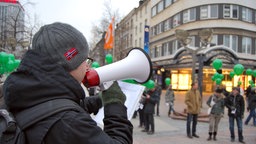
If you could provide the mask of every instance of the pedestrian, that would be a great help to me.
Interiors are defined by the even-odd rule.
[[[185,96],[185,103],[187,106],[187,125],[186,123],[187,136],[188,138],[192,138],[194,137],[199,138],[199,137],[196,133],[196,131],[198,115],[200,112],[202,103],[200,93],[198,89],[198,84],[197,82],[193,82],[191,85],[191,90],[187,91],[186,95]],[[192,135],[191,132],[191,121],[192,123]]]
[[[156,87],[149,89],[148,92],[147,91],[146,96],[144,108],[144,115],[145,129],[141,131],[144,132],[148,132],[146,133],[150,135],[154,134],[155,130],[154,115],[155,112],[154,111],[155,105],[157,101],[158,90],[157,92]]]
[[[244,99],[242,95],[240,95],[240,88],[238,87],[233,87],[232,90],[231,94],[227,97],[225,99],[225,105],[228,109],[229,123],[229,127],[231,138],[231,142],[234,142],[235,140],[234,124],[235,122],[236,121],[238,129],[238,136],[239,142],[244,143],[243,130],[243,124],[242,120],[244,116],[245,104]]]
[[[212,134],[213,136],[213,140],[215,141],[217,140],[216,137],[218,130],[218,126],[221,119],[224,113],[225,104],[224,101],[224,97],[226,97],[222,94],[223,90],[219,88],[217,88],[214,93],[209,98],[206,103],[211,109],[209,117],[209,136],[207,140],[212,140]]]
[[[172,85],[170,84],[167,89],[166,91],[165,98],[166,105],[169,106],[168,115],[169,118],[171,114],[172,111],[174,115],[175,111],[174,108],[174,104],[175,98],[174,92],[172,88]]]
[[[156,115],[159,116],[160,116],[159,109],[161,97],[162,91],[161,85],[157,85],[156,88],[157,93],[156,97],[157,95],[156,108]]]
[[[54,100],[61,99],[69,100],[80,108],[80,111],[66,110],[50,116],[29,127],[23,131],[27,140],[27,144],[45,143],[50,144],[115,144],[132,144],[133,140],[132,135],[133,127],[127,116],[127,109],[124,104],[126,97],[115,80],[113,84],[110,88],[102,92],[102,98],[95,96],[86,98],[84,90],[81,85],[86,73],[90,68],[92,61],[88,56],[89,48],[86,40],[82,33],[69,24],[57,22],[40,27],[42,28],[33,36],[32,49],[27,51],[22,60],[20,65],[16,71],[9,75],[4,84],[3,91],[7,109],[15,115],[22,111],[42,103]],[[90,114],[96,112],[103,104],[104,108],[104,129],[101,129],[93,119]],[[89,101],[92,97],[94,101]]]
[[[144,109],[145,107],[144,106],[146,102],[146,91],[144,91],[139,101],[139,103],[138,110],[137,110],[139,114],[139,128],[145,128],[144,113]]]
[[[249,96],[252,90],[251,85],[250,85],[246,88],[245,93],[246,98],[247,108],[249,105]]]
[[[256,89],[255,87],[251,89],[251,92],[248,97],[248,101],[249,103],[247,109],[249,112],[249,114],[245,121],[245,125],[249,125],[248,124],[252,117],[253,119],[253,125],[256,126]]]

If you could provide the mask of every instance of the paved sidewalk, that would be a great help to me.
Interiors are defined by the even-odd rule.
[[[160,117],[155,116],[155,135],[148,135],[145,133],[141,132],[142,128],[138,128],[139,122],[139,118],[138,116],[134,119],[131,120],[134,126],[133,143],[134,144],[184,144],[188,143],[193,144],[211,144],[215,143],[222,144],[234,144],[239,143],[237,138],[235,142],[230,142],[230,136],[229,129],[227,112],[225,112],[225,116],[221,119],[219,126],[219,131],[217,135],[217,141],[207,141],[208,135],[208,130],[209,124],[206,122],[198,122],[197,129],[197,133],[201,138],[196,138],[190,139],[186,137],[186,120],[181,120],[169,118],[167,115],[168,108],[165,104],[164,99],[165,91],[162,92],[160,107]],[[244,139],[247,144],[256,144],[256,127],[252,126],[252,120],[249,125],[243,127],[244,133]],[[182,112],[186,106],[185,106],[184,102],[184,98],[185,92],[175,92],[175,102],[174,107],[176,111]],[[205,102],[211,94],[204,93],[203,102],[202,112],[205,114],[208,108]],[[235,133],[237,137],[237,135],[237,127],[235,127]],[[247,111],[244,116],[247,117],[248,113]]]

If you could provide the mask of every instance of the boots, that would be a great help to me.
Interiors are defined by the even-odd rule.
[[[216,141],[217,139],[216,138],[217,132],[214,132],[213,135],[213,140]]]
[[[212,138],[212,134],[213,133],[209,132],[209,136],[207,140],[208,141],[210,141]]]

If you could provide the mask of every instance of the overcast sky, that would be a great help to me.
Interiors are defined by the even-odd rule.
[[[47,24],[52,23],[58,21],[68,23],[72,25],[82,32],[89,41],[90,37],[90,36],[92,24],[97,24],[99,23],[103,13],[104,9],[104,2],[106,1],[111,3],[111,6],[113,10],[118,10],[121,16],[123,16],[129,13],[133,8],[138,7],[139,3],[139,0],[30,0],[28,1],[36,3],[36,5],[32,7],[30,11],[36,13],[43,24]],[[26,0],[21,0],[24,1]]]

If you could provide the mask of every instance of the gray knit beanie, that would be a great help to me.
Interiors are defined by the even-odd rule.
[[[40,29],[34,36],[32,44],[32,49],[41,53],[43,53],[49,56],[49,57],[52,61],[57,63],[64,67],[67,71],[71,71],[77,68],[81,63],[85,61],[88,56],[88,50],[89,50],[87,42],[83,34],[76,29],[70,25],[64,23],[60,23],[59,22],[55,23],[43,26]]]

